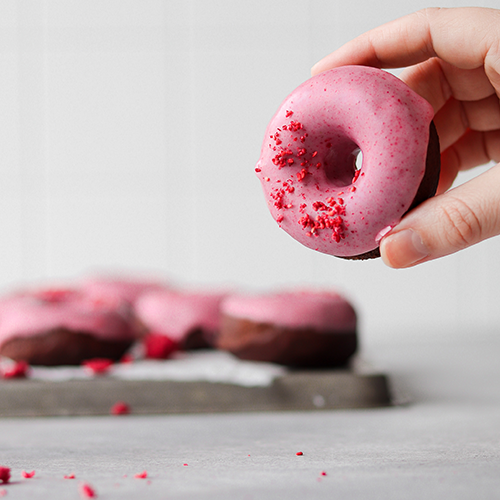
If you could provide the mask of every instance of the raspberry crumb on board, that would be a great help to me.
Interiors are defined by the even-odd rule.
[[[87,372],[93,375],[99,375],[107,373],[112,365],[113,365],[113,361],[109,359],[103,358],[95,358],[83,362],[82,364]]]
[[[7,490],[5,489],[0,489],[0,497],[6,496],[7,494]]]
[[[111,407],[110,412],[111,415],[126,415],[130,414],[131,408],[130,410],[130,406],[126,403],[122,401],[118,401]]]
[[[23,478],[30,478],[34,477],[35,473],[35,471],[28,472],[24,470],[23,469],[22,473],[21,473]]]
[[[296,452],[296,456],[302,456],[303,454],[303,452],[299,451],[300,452]]]
[[[76,474],[72,473],[68,475],[64,475],[64,479],[75,479],[75,475]]]
[[[129,353],[125,353],[120,360],[120,363],[124,364],[133,363],[135,360],[133,356]]]
[[[0,481],[3,483],[8,483],[10,479],[11,475],[11,469],[7,467],[3,466],[0,466]]]
[[[144,479],[148,477],[148,475],[147,471],[143,471],[143,472],[135,474],[134,477],[135,478],[140,479]]]
[[[79,492],[82,498],[86,499],[87,498],[96,498],[97,494],[93,487],[91,486],[87,483],[80,483],[79,488]]]
[[[172,353],[178,350],[178,345],[166,335],[165,335],[152,332],[145,336],[143,341],[145,350],[145,357],[149,359],[166,359],[170,357]]]
[[[2,370],[1,376],[5,379],[22,378],[26,378],[29,370],[29,364],[24,361],[18,361],[11,366]]]

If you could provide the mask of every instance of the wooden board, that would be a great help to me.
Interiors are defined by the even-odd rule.
[[[26,379],[0,381],[0,417],[106,415],[117,401],[124,401],[130,406],[132,414],[165,414],[223,412],[277,411],[361,408],[387,406],[392,404],[386,376],[379,373],[358,373],[353,370],[326,370],[322,371],[292,371],[275,379],[268,387],[248,387],[227,383],[216,383],[204,381],[138,380],[123,380],[110,377],[99,377],[89,380],[71,380],[59,382]]]

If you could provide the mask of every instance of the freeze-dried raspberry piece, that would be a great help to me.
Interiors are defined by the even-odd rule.
[[[145,349],[145,357],[151,359],[166,359],[174,352],[178,349],[177,343],[172,340],[168,337],[161,334],[151,333],[145,336],[143,341]]]
[[[113,364],[112,360],[104,358],[96,358],[87,360],[82,363],[86,371],[92,374],[97,375],[105,374]]]
[[[87,483],[81,483],[79,486],[79,490],[81,497],[85,499],[88,498],[95,498],[97,497],[97,493],[95,492],[94,488]]]
[[[21,378],[26,378],[29,368],[29,364],[24,361],[17,361],[11,367],[5,368],[1,374],[4,379]]]
[[[130,406],[126,403],[122,401],[120,401],[116,403],[111,407],[110,412],[113,415],[126,415],[130,414]]]
[[[4,483],[8,483],[10,479],[11,475],[11,469],[7,467],[3,466],[0,466],[0,481]]]

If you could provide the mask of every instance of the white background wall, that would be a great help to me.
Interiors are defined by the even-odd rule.
[[[437,335],[443,329],[471,327],[471,332],[500,324],[500,239],[491,240],[459,254],[409,270],[397,271],[385,267],[381,261],[349,262],[310,251],[279,230],[268,212],[254,170],[267,123],[285,95],[310,76],[310,67],[322,57],[361,32],[430,4],[420,1],[387,0],[383,2],[326,0],[22,0],[1,0],[0,5],[0,290],[7,290],[20,284],[74,277],[93,269],[143,271],[169,276],[183,283],[206,284],[230,283],[242,288],[269,289],[277,286],[317,284],[345,291],[359,308],[364,336],[418,329]],[[441,6],[477,5],[498,7],[497,0],[479,1],[443,0]]]

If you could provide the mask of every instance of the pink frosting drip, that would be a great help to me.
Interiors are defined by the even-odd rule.
[[[270,211],[278,224],[294,238],[308,247],[324,253],[340,256],[355,256],[378,248],[377,235],[386,227],[396,225],[412,203],[424,174],[430,123],[433,117],[433,110],[430,104],[393,75],[381,70],[359,66],[346,66],[321,73],[305,82],[287,97],[267,127],[259,161],[255,168],[262,185]],[[356,174],[355,157],[358,150],[362,150],[362,170]]]
[[[181,342],[193,329],[200,328],[209,333],[214,333],[219,329],[220,319],[220,303],[226,294],[222,292],[205,293],[201,292],[179,292],[165,290],[161,291],[152,291],[140,296],[135,305],[135,314],[150,331],[166,335],[174,341]]]
[[[263,295],[236,295],[228,296],[223,302],[221,308],[222,314],[242,319],[247,319],[259,323],[265,323],[294,328],[312,328],[321,332],[352,332],[356,327],[356,314],[354,309],[348,301],[336,292],[312,291],[297,291]]]
[[[131,340],[134,334],[129,326],[126,316],[127,309],[123,308],[123,301],[118,308],[115,301],[96,300],[81,291],[75,290],[41,290],[36,292],[27,292],[7,297],[0,302],[0,343],[2,344],[9,339],[16,337],[30,337],[43,334],[51,330],[61,328],[76,332],[84,332],[103,340]]]

